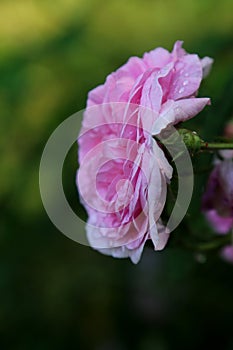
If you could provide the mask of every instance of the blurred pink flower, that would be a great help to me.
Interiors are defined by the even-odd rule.
[[[233,120],[230,120],[226,125],[224,131],[224,136],[227,138],[233,138]]]
[[[228,245],[226,246],[222,249],[220,254],[223,259],[228,262],[233,264],[233,245]]]
[[[222,234],[228,233],[233,227],[233,151],[229,150],[221,151],[221,154],[224,159],[220,161],[217,161],[215,167],[211,173],[208,181],[206,190],[203,196],[202,203],[202,209],[207,219],[215,231]]]
[[[157,134],[170,124],[175,124],[193,117],[199,113],[210,102],[210,98],[196,98],[197,91],[203,78],[209,73],[213,60],[208,57],[201,59],[195,54],[187,54],[182,47],[182,41],[177,41],[171,53],[163,48],[159,48],[144,54],[143,58],[131,57],[126,64],[125,64],[116,71],[108,76],[105,83],[89,92],[87,106],[112,102],[124,102],[137,104],[152,109],[155,117],[154,123],[151,130],[152,134]]]

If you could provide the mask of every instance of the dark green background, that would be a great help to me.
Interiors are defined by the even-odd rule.
[[[58,232],[49,220],[44,210],[39,196],[38,171],[41,153],[48,138],[56,126],[70,115],[85,107],[87,93],[90,89],[103,82],[106,76],[126,61],[131,55],[140,55],[158,46],[162,46],[170,50],[177,39],[185,40],[184,46],[187,51],[212,56],[216,60],[211,74],[202,85],[199,95],[212,97],[212,105],[185,126],[199,132],[205,139],[212,140],[217,135],[221,135],[224,124],[232,115],[233,100],[232,53],[232,2],[228,0],[169,0],[165,1],[139,0],[99,0],[0,0],[0,110],[1,116],[0,139],[1,158],[0,185],[1,226],[0,241],[0,349],[40,350],[55,349],[77,349],[110,350],[131,349],[139,350],[194,349],[233,349],[233,266],[221,261],[217,253],[202,255],[178,246],[179,237],[193,236],[201,239],[213,235],[200,212],[200,197],[203,190],[206,174],[196,175],[195,189],[188,217],[172,236],[168,246],[163,252],[155,253],[149,248],[145,249],[141,262],[136,267],[129,260],[118,260],[104,256],[84,246],[79,245]],[[76,161],[76,146],[69,152],[64,171],[64,183],[67,195],[74,208],[80,212],[75,185]],[[210,165],[210,156],[203,155],[194,161],[196,169]]]

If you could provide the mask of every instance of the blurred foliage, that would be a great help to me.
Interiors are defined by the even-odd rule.
[[[174,40],[183,39],[186,51],[212,56],[215,60],[213,70],[200,89],[200,96],[211,96],[213,104],[193,120],[188,122],[185,127],[198,131],[203,138],[210,140],[217,135],[221,135],[224,124],[232,115],[233,100],[232,51],[232,1],[228,0],[165,0],[109,0],[0,0],[0,105],[1,117],[0,138],[1,160],[0,185],[1,224],[0,287],[0,349],[7,349],[118,349],[192,349],[209,347],[211,342],[222,349],[233,349],[233,336],[231,330],[233,306],[233,268],[220,260],[217,255],[199,255],[192,251],[184,251],[173,248],[177,239],[193,232],[194,236],[203,237],[213,234],[200,213],[200,200],[207,174],[197,174],[193,198],[187,218],[172,236],[168,247],[163,253],[155,253],[147,248],[139,265],[134,267],[128,260],[119,261],[102,255],[86,247],[78,245],[59,233],[46,216],[39,196],[38,173],[40,158],[44,145],[54,128],[69,115],[85,107],[87,92],[95,86],[103,82],[107,74],[116,69],[132,55],[139,55],[160,45],[171,50]],[[76,159],[76,147],[72,147],[67,158],[64,171],[64,184],[69,200],[75,209],[81,212],[75,187]],[[206,167],[210,164],[211,156],[203,155],[194,159],[194,168]]]

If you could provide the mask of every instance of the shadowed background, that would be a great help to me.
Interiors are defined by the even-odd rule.
[[[193,199],[186,219],[173,235],[166,249],[160,253],[153,252],[150,248],[146,248],[139,264],[135,266],[128,260],[118,260],[104,256],[87,247],[79,245],[58,232],[49,220],[43,208],[39,195],[38,172],[41,153],[50,133],[68,116],[84,108],[88,91],[105,80],[106,75],[116,69],[132,55],[140,55],[158,46],[162,46],[170,50],[177,39],[184,40],[184,47],[187,51],[210,56],[215,59],[213,70],[200,89],[200,95],[212,97],[212,105],[185,126],[197,131],[208,141],[221,134],[225,123],[232,115],[233,100],[232,53],[232,2],[228,0],[217,1],[213,0],[156,0],[114,0],[108,1],[98,0],[0,0],[0,112],[1,116],[0,135],[1,162],[0,181],[1,230],[0,235],[0,349],[71,349],[116,350],[133,349],[137,350],[204,349],[212,342],[221,349],[233,349],[232,323],[233,319],[233,266],[222,261],[217,253],[201,255],[192,250],[185,250],[178,246],[179,237],[206,237],[213,234],[200,213],[200,200],[207,174],[197,174]],[[78,202],[75,180],[77,165],[76,148],[75,144],[68,155],[64,169],[64,184],[67,196],[76,212],[84,213]],[[195,167],[200,169],[209,165],[211,160],[206,154],[194,160]]]

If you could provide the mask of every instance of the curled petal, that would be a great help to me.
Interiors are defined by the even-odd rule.
[[[164,105],[161,111],[160,117],[155,121],[152,131],[153,135],[159,134],[163,129],[172,124],[176,124],[182,121],[188,120],[202,111],[205,106],[210,104],[210,98],[188,98],[190,99],[177,100],[179,101],[168,100]]]
[[[205,57],[201,60],[201,61],[203,72],[203,78],[204,78],[209,74],[213,64],[214,60],[211,58],[207,56]]]

